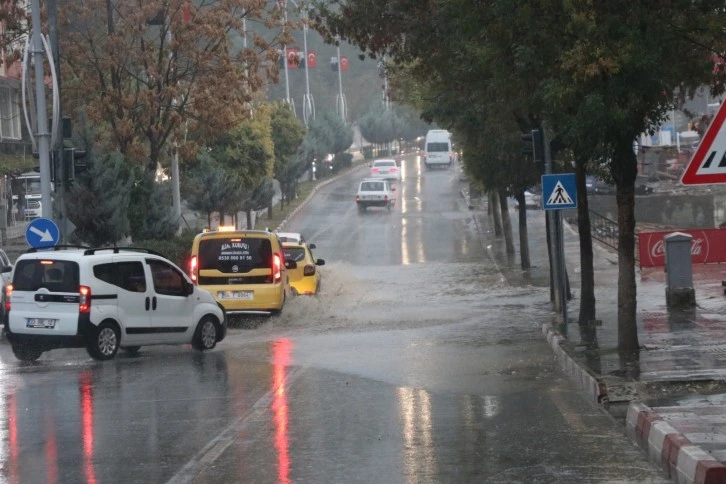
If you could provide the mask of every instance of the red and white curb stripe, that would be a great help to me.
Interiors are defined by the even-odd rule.
[[[352,172],[368,166],[366,163],[362,163],[360,166],[354,167],[339,174],[314,186],[313,189],[303,202],[302,202],[279,224],[275,230],[277,232],[281,231],[288,222],[313,198],[318,190],[336,181]]]
[[[554,330],[550,324],[544,323],[542,329],[543,333],[546,337],[548,342],[551,346],[563,370],[571,380],[581,388],[585,392],[588,399],[598,405],[603,405],[607,403],[607,389],[605,383],[600,381],[591,373],[587,369],[582,367],[563,349],[562,344],[566,339]]]
[[[635,442],[647,453],[650,460],[661,467],[671,479],[679,483],[713,484],[718,483],[726,483],[726,466],[699,447],[693,444],[682,434],[675,429],[660,416],[649,407],[641,403],[631,403],[628,409],[626,420],[626,430],[629,437]]]

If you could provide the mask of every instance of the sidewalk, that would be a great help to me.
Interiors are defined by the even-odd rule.
[[[580,280],[579,241],[577,233],[565,224],[565,255],[574,298],[569,302],[567,339],[554,330],[551,322],[545,322],[543,329],[565,371],[591,400],[625,423],[627,433],[668,476],[679,482],[726,482],[726,320],[726,301],[720,281],[726,280],[726,265],[693,265],[697,308],[685,311],[670,311],[665,304],[665,275],[662,268],[637,269],[637,323],[641,349],[638,363],[630,364],[621,361],[617,352],[617,285],[618,277],[617,254],[594,240],[597,319],[603,322],[597,328],[598,350],[587,350],[581,343],[578,325]],[[492,225],[484,203],[473,210],[474,220],[487,243],[493,243],[492,253],[512,284],[521,284],[525,278],[531,285],[546,286],[548,269],[544,210],[528,210],[528,230],[531,261],[534,268],[523,278],[519,265],[517,210],[510,207],[517,256],[513,259],[505,257],[503,238],[494,239]]]

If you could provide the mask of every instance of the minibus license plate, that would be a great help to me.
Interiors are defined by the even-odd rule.
[[[29,328],[54,328],[58,320],[57,319],[35,318],[26,318],[26,326]]]
[[[241,300],[253,300],[253,291],[224,291],[218,293],[220,299]]]

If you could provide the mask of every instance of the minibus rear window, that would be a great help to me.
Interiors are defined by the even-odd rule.
[[[270,240],[266,238],[244,237],[231,237],[229,238],[212,238],[202,239],[199,244],[198,261],[199,270],[216,269],[223,273],[233,274],[238,273],[245,273],[257,268],[271,268],[272,250]]]

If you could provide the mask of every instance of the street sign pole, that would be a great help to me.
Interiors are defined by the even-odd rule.
[[[573,173],[567,174],[547,174],[542,176],[542,197],[544,210],[554,212],[551,216],[553,220],[553,251],[556,255],[553,265],[556,271],[556,284],[557,292],[556,296],[557,310],[562,316],[562,331],[565,336],[567,335],[568,316],[567,301],[568,292],[567,287],[567,278],[564,239],[564,224],[562,218],[562,209],[577,208],[577,200],[576,179]]]
[[[551,274],[550,278],[553,288],[555,307],[555,311],[561,312],[560,279],[559,273],[560,267],[559,259],[560,253],[558,249],[556,225],[556,219],[553,213],[546,211],[546,216],[547,228],[550,241],[548,248],[551,264],[550,270]],[[544,150],[544,170],[546,175],[552,174],[552,162],[551,153],[548,140],[548,135],[545,122],[542,122],[542,135]],[[543,204],[546,203],[544,189],[542,195]]]

